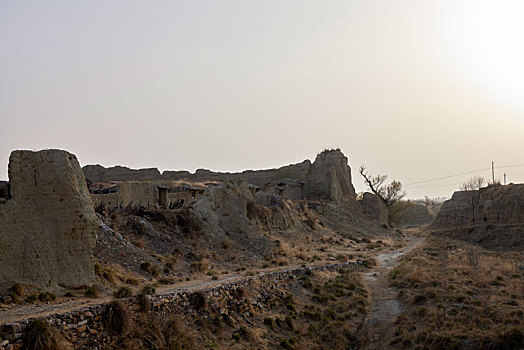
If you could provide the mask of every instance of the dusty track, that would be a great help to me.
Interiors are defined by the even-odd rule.
[[[362,336],[359,348],[368,349],[383,349],[387,348],[388,342],[392,337],[393,323],[397,315],[404,311],[406,307],[398,298],[398,290],[390,285],[388,279],[388,273],[398,262],[398,258],[412,250],[420,245],[424,238],[419,236],[412,236],[406,238],[404,247],[399,249],[381,254],[377,256],[378,266],[364,275],[364,282],[370,293],[371,301],[371,308],[370,313],[363,323],[361,331]]]

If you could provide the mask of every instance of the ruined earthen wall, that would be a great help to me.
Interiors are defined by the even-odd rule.
[[[433,234],[463,240],[481,245],[491,249],[503,249],[520,250],[524,249],[524,184],[512,184],[491,186],[475,191],[463,191],[455,192],[450,200],[444,202],[437,217],[431,227]]]
[[[308,160],[276,169],[254,171],[250,170],[239,173],[221,173],[200,169],[193,174],[186,171],[166,171],[161,175],[157,169],[145,169],[135,170],[121,167],[105,168],[98,165],[88,165],[83,168],[85,176],[91,181],[138,180],[185,180],[191,182],[217,181],[222,182],[230,181],[237,182],[242,180],[261,187],[279,180],[289,180],[306,183],[302,190],[301,198],[308,198],[318,200],[340,201],[346,199],[355,202],[355,193],[351,177],[351,170],[348,164],[348,160],[340,150],[331,150],[320,153],[313,164]]]
[[[158,204],[158,194],[157,185],[151,183],[141,182],[123,182],[118,185],[117,193],[99,194],[91,194],[93,201],[96,206],[102,203],[107,207],[110,208],[118,206],[139,206],[148,207],[149,205]]]
[[[152,180],[156,180],[161,179],[161,174],[156,168],[136,169],[131,169],[126,167],[118,166],[106,168],[100,165],[88,165],[81,168],[84,174],[87,179],[93,182],[102,182],[109,178],[113,181],[129,181]]]
[[[418,204],[413,204],[405,209],[401,214],[400,222],[399,224],[404,227],[414,227],[431,224],[434,218],[431,214],[426,205]]]
[[[476,191],[459,191],[454,193],[451,199],[443,203],[438,215],[433,224],[434,227],[458,227],[488,224],[524,224],[524,184],[511,184],[503,186],[502,185],[486,187]]]
[[[0,206],[0,284],[2,289],[16,282],[32,285],[44,289],[54,289],[60,286],[79,286],[92,284],[95,278],[93,253],[98,223],[82,172],[75,155],[59,150],[45,150],[40,152],[24,151],[15,151],[11,153],[9,164],[9,174],[12,198]]]

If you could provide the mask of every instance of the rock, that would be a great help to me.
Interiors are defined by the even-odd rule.
[[[365,192],[362,199],[359,202],[365,215],[372,220],[376,221],[383,225],[388,225],[388,209],[381,199],[372,193]]]
[[[57,150],[46,150],[38,152],[26,151],[13,151],[10,156],[9,167],[10,188],[12,198],[4,204],[0,204],[0,226],[3,230],[0,239],[0,285],[7,286],[15,282],[32,285],[49,290],[57,289],[59,285],[70,287],[92,284],[95,280],[93,250],[96,239],[95,235],[98,222],[83,174],[75,156],[65,151]]]

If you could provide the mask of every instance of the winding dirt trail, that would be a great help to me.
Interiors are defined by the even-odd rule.
[[[381,254],[376,257],[378,264],[374,269],[364,275],[364,281],[370,293],[372,306],[370,313],[363,323],[362,328],[361,348],[370,350],[381,349],[386,349],[388,342],[392,339],[393,323],[397,315],[404,311],[406,306],[398,299],[398,290],[390,285],[388,279],[388,274],[392,268],[398,264],[398,258],[409,252],[420,245],[423,241],[425,237],[417,236],[412,236],[405,239],[405,246],[399,249]]]

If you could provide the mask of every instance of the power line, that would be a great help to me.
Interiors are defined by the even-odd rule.
[[[459,176],[471,174],[489,170],[491,170],[491,168],[486,168],[473,171],[458,174],[441,177],[423,181],[415,182],[404,185],[402,186],[405,187],[410,186],[412,185],[424,183],[431,182],[439,180],[451,178]],[[512,165],[500,166],[495,167],[495,169],[516,167],[523,166],[524,166],[524,162],[523,164],[516,164]]]
[[[461,185],[459,184],[447,184],[445,185],[430,186],[414,187],[410,187],[410,189],[427,189],[436,188],[449,187],[453,187]]]
[[[408,184],[407,184],[402,187],[406,187],[412,185],[430,182],[439,180],[451,178],[464,175],[476,173],[478,172],[490,170],[492,168],[484,168],[486,169],[481,169],[479,170],[462,173],[458,174],[441,177],[428,180],[421,181]]]

